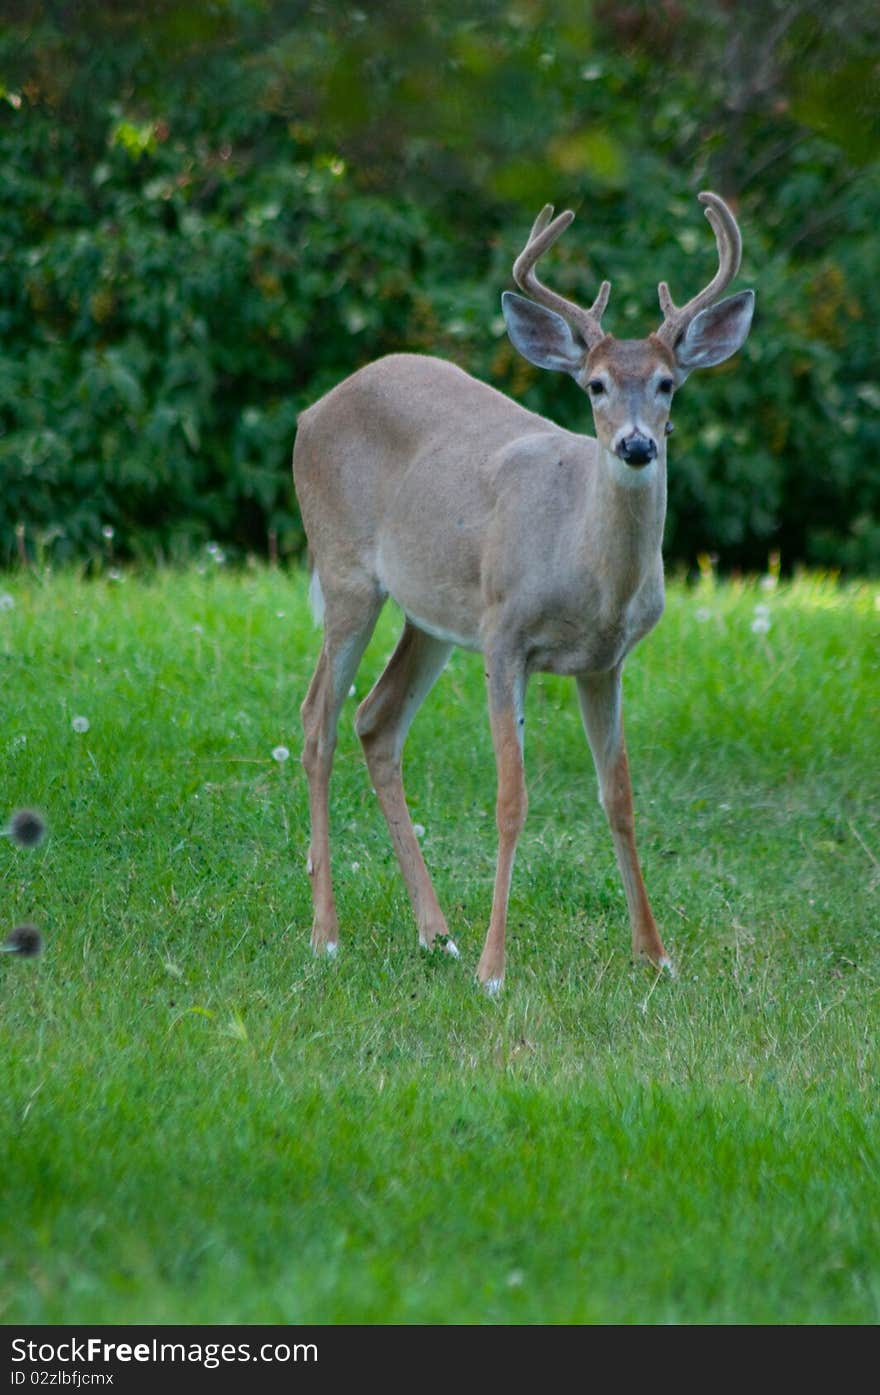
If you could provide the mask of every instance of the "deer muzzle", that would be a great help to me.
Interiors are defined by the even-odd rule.
[[[657,457],[657,443],[649,436],[644,435],[634,430],[628,435],[618,440],[615,446],[615,452],[622,461],[631,466],[644,467]]]

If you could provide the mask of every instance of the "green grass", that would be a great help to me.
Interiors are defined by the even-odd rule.
[[[880,1316],[880,1148],[878,1144],[878,589],[806,578],[768,593],[751,584],[672,586],[665,619],[627,664],[626,721],[645,875],[657,919],[680,973],[674,982],[630,965],[624,900],[570,683],[535,678],[527,703],[528,822],[521,841],[511,902],[507,989],[493,1002],[472,979],[488,920],[494,860],[494,776],[479,657],[457,653],[414,726],[406,756],[411,809],[463,959],[423,954],[346,707],[333,787],[335,873],[343,941],[337,962],[312,959],[298,709],[318,648],[300,575],[213,572],[85,583],[72,576],[5,578],[15,606],[0,609],[0,729],[6,810],[35,804],[47,815],[52,835],[35,851],[0,843],[6,926],[34,919],[47,937],[42,959],[0,957],[3,1087],[0,1210],[0,1316],[3,1322],[876,1322]],[[399,620],[388,610],[356,682],[361,697],[392,646]],[[769,632],[751,630],[757,604],[769,607]]]

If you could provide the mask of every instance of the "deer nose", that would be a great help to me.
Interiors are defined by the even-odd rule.
[[[645,466],[657,456],[657,446],[655,440],[635,431],[628,436],[617,442],[616,453],[625,463],[635,466]]]

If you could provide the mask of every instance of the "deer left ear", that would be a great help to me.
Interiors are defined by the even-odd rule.
[[[754,291],[747,290],[725,299],[699,313],[691,322],[674,351],[676,362],[680,371],[685,375],[698,368],[711,367],[724,361],[740,349],[749,332],[754,308]]]

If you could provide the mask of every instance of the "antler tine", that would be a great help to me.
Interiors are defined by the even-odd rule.
[[[531,243],[548,225],[553,217],[554,209],[553,205],[546,204],[538,215],[534,222],[528,241]],[[574,217],[573,213],[569,221]]]
[[[546,204],[535,221],[525,247],[513,265],[513,277],[519,287],[536,301],[559,313],[578,329],[590,348],[606,335],[600,324],[600,318],[606,307],[610,291],[610,282],[604,281],[592,306],[586,310],[551,290],[539,280],[534,270],[536,263],[574,219],[574,213],[567,210],[553,219],[553,205]]]
[[[717,299],[733,279],[739,269],[742,249],[741,235],[735,218],[729,207],[717,194],[706,191],[698,195],[699,201],[705,206],[704,213],[715,233],[719,262],[718,270],[710,283],[681,308],[674,304],[666,281],[658,284],[658,296],[664,320],[656,336],[672,348],[697,313]]]

